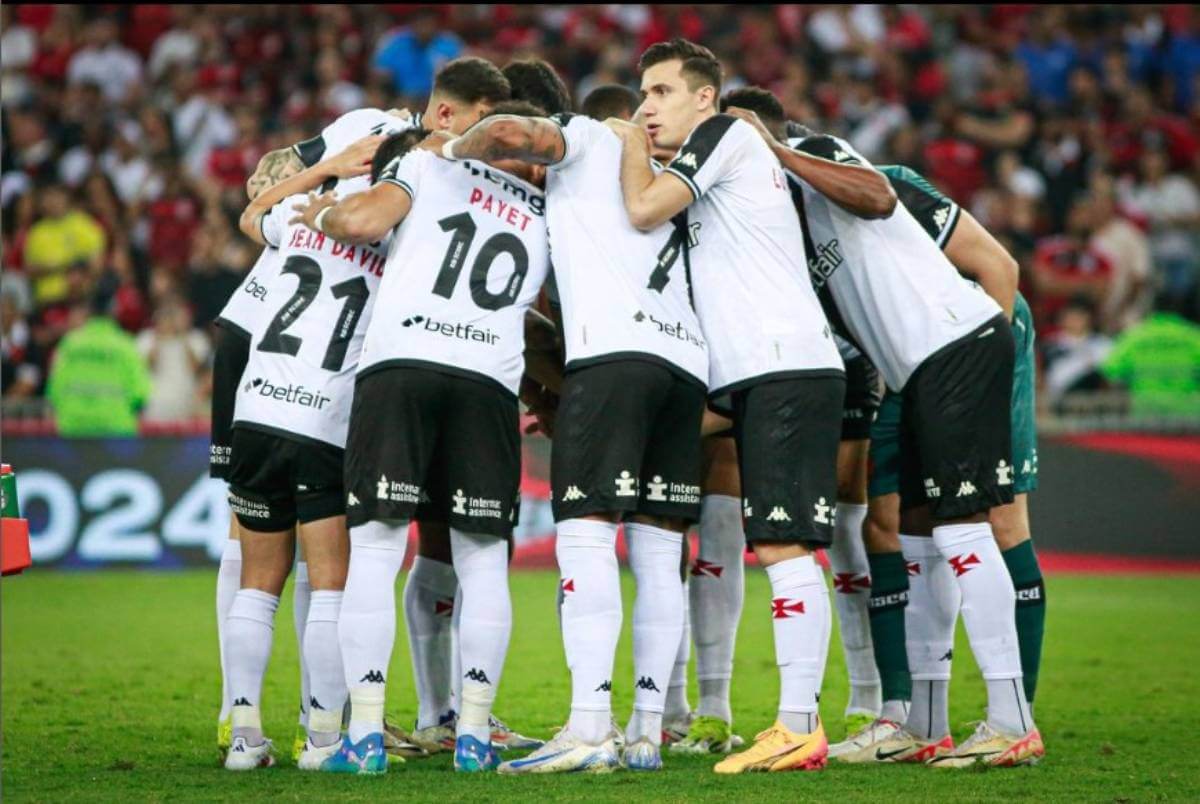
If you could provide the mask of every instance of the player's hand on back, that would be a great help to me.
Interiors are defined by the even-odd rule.
[[[380,146],[387,138],[380,135],[371,135],[358,140],[336,155],[329,158],[325,162],[330,174],[340,179],[349,178],[369,174],[373,157]]]
[[[764,138],[768,145],[772,145],[776,144],[776,140],[766,127],[758,116],[756,112],[746,109],[735,107],[730,107],[724,112],[748,123]]]
[[[611,117],[605,120],[605,125],[624,140],[642,144],[649,151],[651,144],[648,133],[638,124],[615,117]]]
[[[313,230],[317,229],[315,221],[317,216],[322,210],[334,206],[338,199],[333,191],[318,195],[312,192],[308,193],[306,200],[292,207],[298,214],[289,219],[289,224],[300,223]]]

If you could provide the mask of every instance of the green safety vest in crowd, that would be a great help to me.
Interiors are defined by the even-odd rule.
[[[65,336],[59,344],[47,382],[47,397],[53,407],[59,434],[70,437],[136,436],[138,428],[137,410],[147,401],[151,388],[149,374],[132,336],[120,329],[112,319],[96,316]]]
[[[1133,411],[1138,416],[1175,415],[1200,417],[1200,327],[1176,315],[1165,313],[1154,313],[1142,322],[1121,334],[1102,367],[1105,376],[1130,387]]]

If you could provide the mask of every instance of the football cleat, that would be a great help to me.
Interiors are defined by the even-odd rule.
[[[350,737],[344,737],[339,749],[327,758],[320,766],[320,770],[325,772],[370,775],[386,773],[388,766],[388,761],[383,744],[383,736],[380,732],[368,735],[356,744],[351,742]]]
[[[540,748],[545,741],[525,736],[513,731],[504,723],[494,716],[490,716],[489,721],[491,728],[491,742],[494,749],[503,751],[508,750],[527,750]]]
[[[337,741],[327,746],[320,747],[314,746],[306,739],[302,752],[297,761],[298,769],[311,771],[320,770],[325,760],[337,753],[341,747],[341,742]]]
[[[601,744],[590,744],[580,741],[564,727],[550,741],[524,758],[511,760],[501,764],[497,770],[503,774],[562,773],[608,773],[616,769],[621,763],[611,733]]]
[[[622,766],[632,771],[654,771],[661,770],[663,765],[659,746],[653,744],[651,740],[643,737],[625,747],[622,753],[621,762]]]
[[[385,718],[384,723],[384,747],[390,763],[401,764],[408,758],[421,758],[426,757],[430,754],[424,749],[412,742],[412,738],[401,728],[391,723]]]
[[[825,767],[828,751],[828,744],[822,725],[818,724],[817,730],[807,734],[800,734],[791,731],[777,720],[770,728],[756,735],[754,744],[747,750],[727,757],[714,766],[714,771],[721,774],[733,774],[751,772],[798,770],[818,770]]]
[[[664,746],[669,746],[682,741],[688,737],[694,718],[693,713],[689,712],[685,717],[668,723],[664,723],[662,730],[661,744]]]
[[[307,743],[307,731],[304,725],[297,723],[296,730],[294,735],[291,754],[293,762],[298,763],[301,756],[305,750]]]
[[[227,755],[232,742],[232,719],[227,717],[226,719],[218,721],[217,738],[217,747],[222,764]]]
[[[687,734],[680,740],[669,747],[670,752],[680,754],[706,754],[711,753],[728,754],[733,750],[731,725],[720,718],[709,716],[696,716],[692,721]]]
[[[441,717],[437,725],[416,729],[410,735],[410,741],[431,755],[445,751],[453,751],[455,746],[457,716],[454,712],[450,713]]]
[[[486,745],[470,735],[460,735],[456,740],[454,758],[454,770],[465,772],[484,772],[496,769],[500,764],[499,756],[494,746],[490,744]]]
[[[275,760],[271,752],[272,742],[266,738],[262,744],[255,746],[250,746],[242,736],[233,737],[229,751],[225,759],[224,766],[227,770],[236,771],[245,771],[274,766]]]
[[[840,761],[854,763],[924,763],[955,751],[952,737],[948,734],[936,740],[927,740],[913,734],[900,726],[892,734],[869,745],[864,745],[861,750],[843,753],[836,758]]]
[[[855,731],[848,731],[846,739],[830,746],[829,758],[851,763],[875,762],[875,747],[896,735],[902,728],[900,724],[884,718],[879,718],[869,722]]]
[[[966,768],[978,765],[997,767],[1007,767],[1036,764],[1046,754],[1040,733],[1036,727],[1023,735],[1013,736],[1000,733],[984,721],[979,724],[972,736],[954,750],[930,760],[927,765],[938,768]]]
[[[866,728],[877,719],[877,715],[860,712],[845,715],[844,719],[845,733],[848,737]],[[832,745],[831,747],[831,757],[832,755]]]

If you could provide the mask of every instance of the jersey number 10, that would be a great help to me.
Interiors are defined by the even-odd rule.
[[[471,268],[469,283],[472,300],[481,308],[494,311],[513,305],[517,300],[529,266],[528,252],[520,239],[511,233],[500,232],[485,240]],[[452,296],[477,232],[477,226],[469,213],[465,212],[437,221],[443,231],[452,233],[451,240],[432,289],[433,293],[448,299]],[[509,254],[513,260],[513,274],[499,293],[489,292],[487,285],[488,273],[493,263],[502,254]]]

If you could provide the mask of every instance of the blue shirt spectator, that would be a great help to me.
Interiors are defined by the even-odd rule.
[[[389,76],[397,93],[407,97],[426,97],[431,93],[434,74],[442,64],[459,56],[464,49],[460,39],[451,33],[437,31],[435,17],[433,26],[427,26],[421,18],[415,20],[412,26],[401,29],[383,41],[374,59],[374,67]]]
[[[1027,41],[1020,44],[1016,49],[1016,56],[1025,66],[1031,92],[1038,100],[1049,101],[1057,105],[1062,103],[1068,98],[1068,77],[1077,59],[1077,51],[1072,43],[1063,39],[1056,39],[1042,43]]]
[[[1164,57],[1164,68],[1173,80],[1175,91],[1175,101],[1178,109],[1190,109],[1193,101],[1196,78],[1200,71],[1200,35],[1195,31],[1174,35]]]

